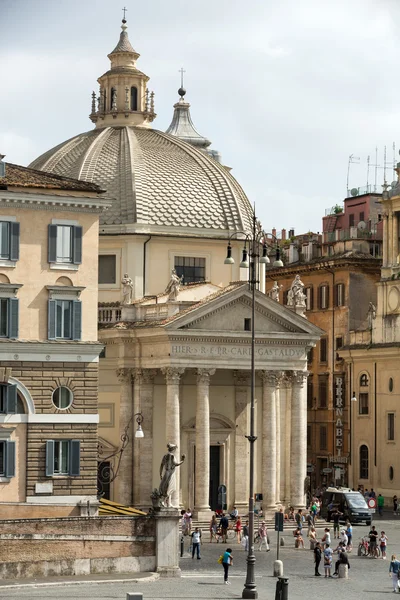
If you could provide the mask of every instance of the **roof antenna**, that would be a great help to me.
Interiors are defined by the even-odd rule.
[[[126,13],[128,9],[125,7],[121,10],[123,10],[123,18],[122,23],[125,24],[126,22]]]
[[[178,72],[182,73],[181,74],[181,86],[178,91],[178,93],[181,97],[182,101],[186,93],[186,89],[184,87],[184,73],[186,73],[186,71],[182,67]]]

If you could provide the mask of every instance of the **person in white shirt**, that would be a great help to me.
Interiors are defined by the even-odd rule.
[[[194,531],[191,535],[192,541],[192,559],[194,559],[195,551],[197,554],[197,559],[200,559],[200,552],[201,536],[201,532],[197,526]]]
[[[340,536],[340,542],[341,540],[346,548],[348,544],[348,537],[344,528],[343,530],[342,528]]]

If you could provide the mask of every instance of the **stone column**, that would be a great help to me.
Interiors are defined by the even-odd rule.
[[[179,390],[179,384],[181,376],[184,372],[184,368],[179,368],[167,367],[161,369],[166,378],[167,391],[166,394],[166,439],[167,443],[171,442],[177,445],[176,458],[180,463],[180,413]],[[180,501],[180,466],[175,470],[176,488],[173,492],[171,498],[171,506],[178,508]]]
[[[282,480],[284,502],[286,506],[290,506],[291,490],[290,463],[291,433],[291,376],[286,372],[280,387],[281,397],[281,432],[283,443],[281,448]]]
[[[195,511],[198,518],[205,516],[205,518],[210,510],[209,499],[210,463],[210,425],[209,402],[209,391],[210,377],[215,373],[215,369],[197,369],[197,397],[196,420],[196,445],[195,488]]]
[[[399,253],[399,248],[398,237],[399,233],[398,229],[398,214],[397,212],[393,212],[393,223],[392,244],[393,244],[392,251],[392,265],[397,265],[397,257]]]
[[[277,380],[276,401],[276,504],[281,503],[281,389],[283,382],[283,372],[279,372]]]
[[[277,424],[276,411],[276,401],[278,378],[278,373],[273,371],[261,371],[260,374],[263,384],[262,432],[262,482],[263,504],[263,510],[273,510],[276,506],[276,446],[277,442],[276,431]]]
[[[393,214],[391,209],[389,209],[388,218],[388,234],[387,238],[388,246],[388,266],[392,266],[393,248]]]
[[[153,369],[133,369],[134,389],[134,413],[141,413],[143,417],[143,421],[142,426],[144,434],[143,438],[134,438],[133,473],[133,498],[134,506],[147,507],[149,502],[151,492],[153,488],[153,404],[153,383],[157,370]],[[133,421],[133,435],[135,435],[137,426],[135,418]]]
[[[132,507],[133,499],[133,482],[132,478],[133,468],[133,441],[132,433],[133,429],[132,424],[133,407],[132,390],[132,369],[126,368],[118,368],[117,375],[120,385],[119,431],[119,438],[123,444],[128,435],[128,442],[122,453],[119,471],[116,481],[118,485],[118,493],[116,500],[122,504]]]
[[[305,508],[305,496],[304,489],[307,465],[307,389],[305,384],[308,373],[305,371],[294,371],[291,376],[292,386],[291,419],[291,439],[290,462],[291,486],[291,504],[296,508]]]
[[[384,211],[382,215],[383,221],[383,244],[382,242],[383,250],[383,260],[382,264],[383,268],[388,266],[388,215],[386,211]]]
[[[249,468],[249,442],[245,436],[249,434],[248,412],[250,375],[250,371],[234,371],[235,395],[235,442],[234,475],[235,486],[234,495],[234,504],[237,508],[240,514],[248,510]]]

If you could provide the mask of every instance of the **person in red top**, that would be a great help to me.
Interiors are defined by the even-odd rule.
[[[242,527],[241,520],[240,516],[238,516],[235,525],[235,531],[237,535],[237,541],[240,545],[241,539],[241,535]]]

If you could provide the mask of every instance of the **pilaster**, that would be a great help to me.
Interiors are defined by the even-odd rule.
[[[292,388],[291,432],[290,470],[291,478],[291,504],[296,508],[305,508],[305,485],[307,462],[307,390],[305,385],[308,372],[302,371],[294,371],[291,376]]]
[[[210,426],[209,403],[209,388],[211,376],[215,374],[215,369],[197,369],[197,396],[196,419],[196,458],[195,481],[195,511],[197,518],[206,516],[210,510],[209,499],[210,459]]]
[[[235,455],[234,478],[235,483],[234,500],[234,504],[240,512],[246,510],[248,506],[249,464],[249,443],[245,436],[248,435],[248,418],[250,375],[250,371],[234,371],[235,399]]]
[[[273,510],[276,506],[276,475],[277,471],[276,462],[276,447],[277,443],[276,430],[277,425],[276,402],[278,379],[278,372],[270,371],[260,371],[260,375],[263,385],[262,433],[262,482],[263,504],[263,510]]]

